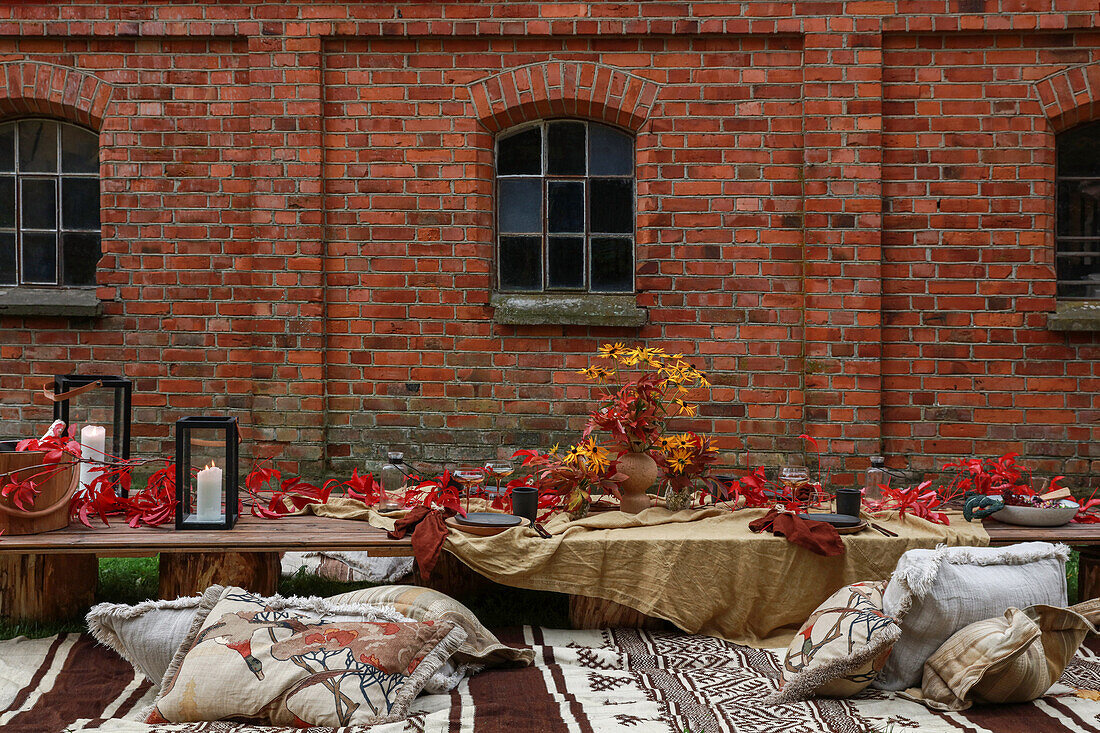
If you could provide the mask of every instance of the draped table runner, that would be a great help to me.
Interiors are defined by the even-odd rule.
[[[909,515],[900,518],[894,513],[875,518],[876,523],[900,535],[889,538],[871,529],[842,537],[848,551],[839,557],[821,557],[772,535],[750,533],[748,523],[766,513],[766,509],[743,509],[736,512],[712,508],[672,512],[657,506],[635,515],[615,511],[603,512],[572,522],[559,513],[543,524],[554,537],[544,540],[524,525],[487,538],[451,530],[443,547],[483,576],[504,585],[607,599],[669,621],[686,632],[719,637],[740,644],[765,648],[785,646],[814,609],[838,588],[855,581],[887,579],[905,550],[946,545],[989,545],[989,537],[980,523],[967,523],[958,512],[947,512],[952,524],[943,527]],[[306,507],[316,515],[368,521],[374,526],[390,530],[394,520],[353,500],[336,498],[323,505]]]

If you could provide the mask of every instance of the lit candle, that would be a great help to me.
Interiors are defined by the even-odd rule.
[[[99,467],[104,456],[105,442],[105,428],[97,425],[86,425],[80,431],[81,461],[79,468],[79,481],[82,487],[88,487],[101,472],[95,469]]]
[[[222,489],[223,471],[212,463],[197,473],[196,481],[196,518],[202,522],[217,522],[221,520],[222,508]]]

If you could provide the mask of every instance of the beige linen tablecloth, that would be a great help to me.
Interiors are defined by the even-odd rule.
[[[785,646],[817,606],[843,585],[858,581],[888,579],[901,555],[908,549],[952,545],[988,545],[989,539],[980,522],[967,523],[958,512],[950,512],[951,526],[940,526],[915,517],[880,516],[875,522],[901,535],[892,539],[870,529],[843,537],[848,552],[828,559],[788,543],[784,538],[749,532],[748,523],[766,513],[764,509],[721,510],[703,509],[674,512],[654,507],[634,516],[616,511],[602,512],[572,523],[563,515],[554,516],[544,525],[554,538],[544,540],[528,527],[517,527],[492,537],[479,537],[452,530],[443,547],[479,573],[504,585],[596,597],[621,603],[644,613],[669,620],[684,631],[720,637],[733,642],[759,647]],[[349,499],[332,499],[328,504],[310,507],[313,514],[366,521],[380,528],[392,528],[393,520]]]

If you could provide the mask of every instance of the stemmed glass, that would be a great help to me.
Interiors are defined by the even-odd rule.
[[[466,509],[469,510],[469,499],[473,488],[483,483],[485,479],[485,469],[474,466],[463,466],[454,471],[453,476],[463,486],[466,497]]]
[[[792,498],[798,501],[804,501],[799,495],[800,491],[809,481],[809,472],[807,467],[803,466],[792,465],[781,467],[779,471],[779,481],[786,487]]]
[[[514,473],[515,469],[513,462],[508,460],[486,462],[484,469],[488,478],[496,478],[496,496],[500,496],[502,492],[502,480],[510,476]]]

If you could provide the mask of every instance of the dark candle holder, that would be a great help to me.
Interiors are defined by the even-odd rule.
[[[238,423],[235,417],[193,416],[177,420],[175,437],[176,447],[176,529],[216,530],[233,528],[239,517],[238,482]],[[218,433],[218,438],[196,437],[195,431]],[[205,460],[210,460],[212,465],[205,465]]]

